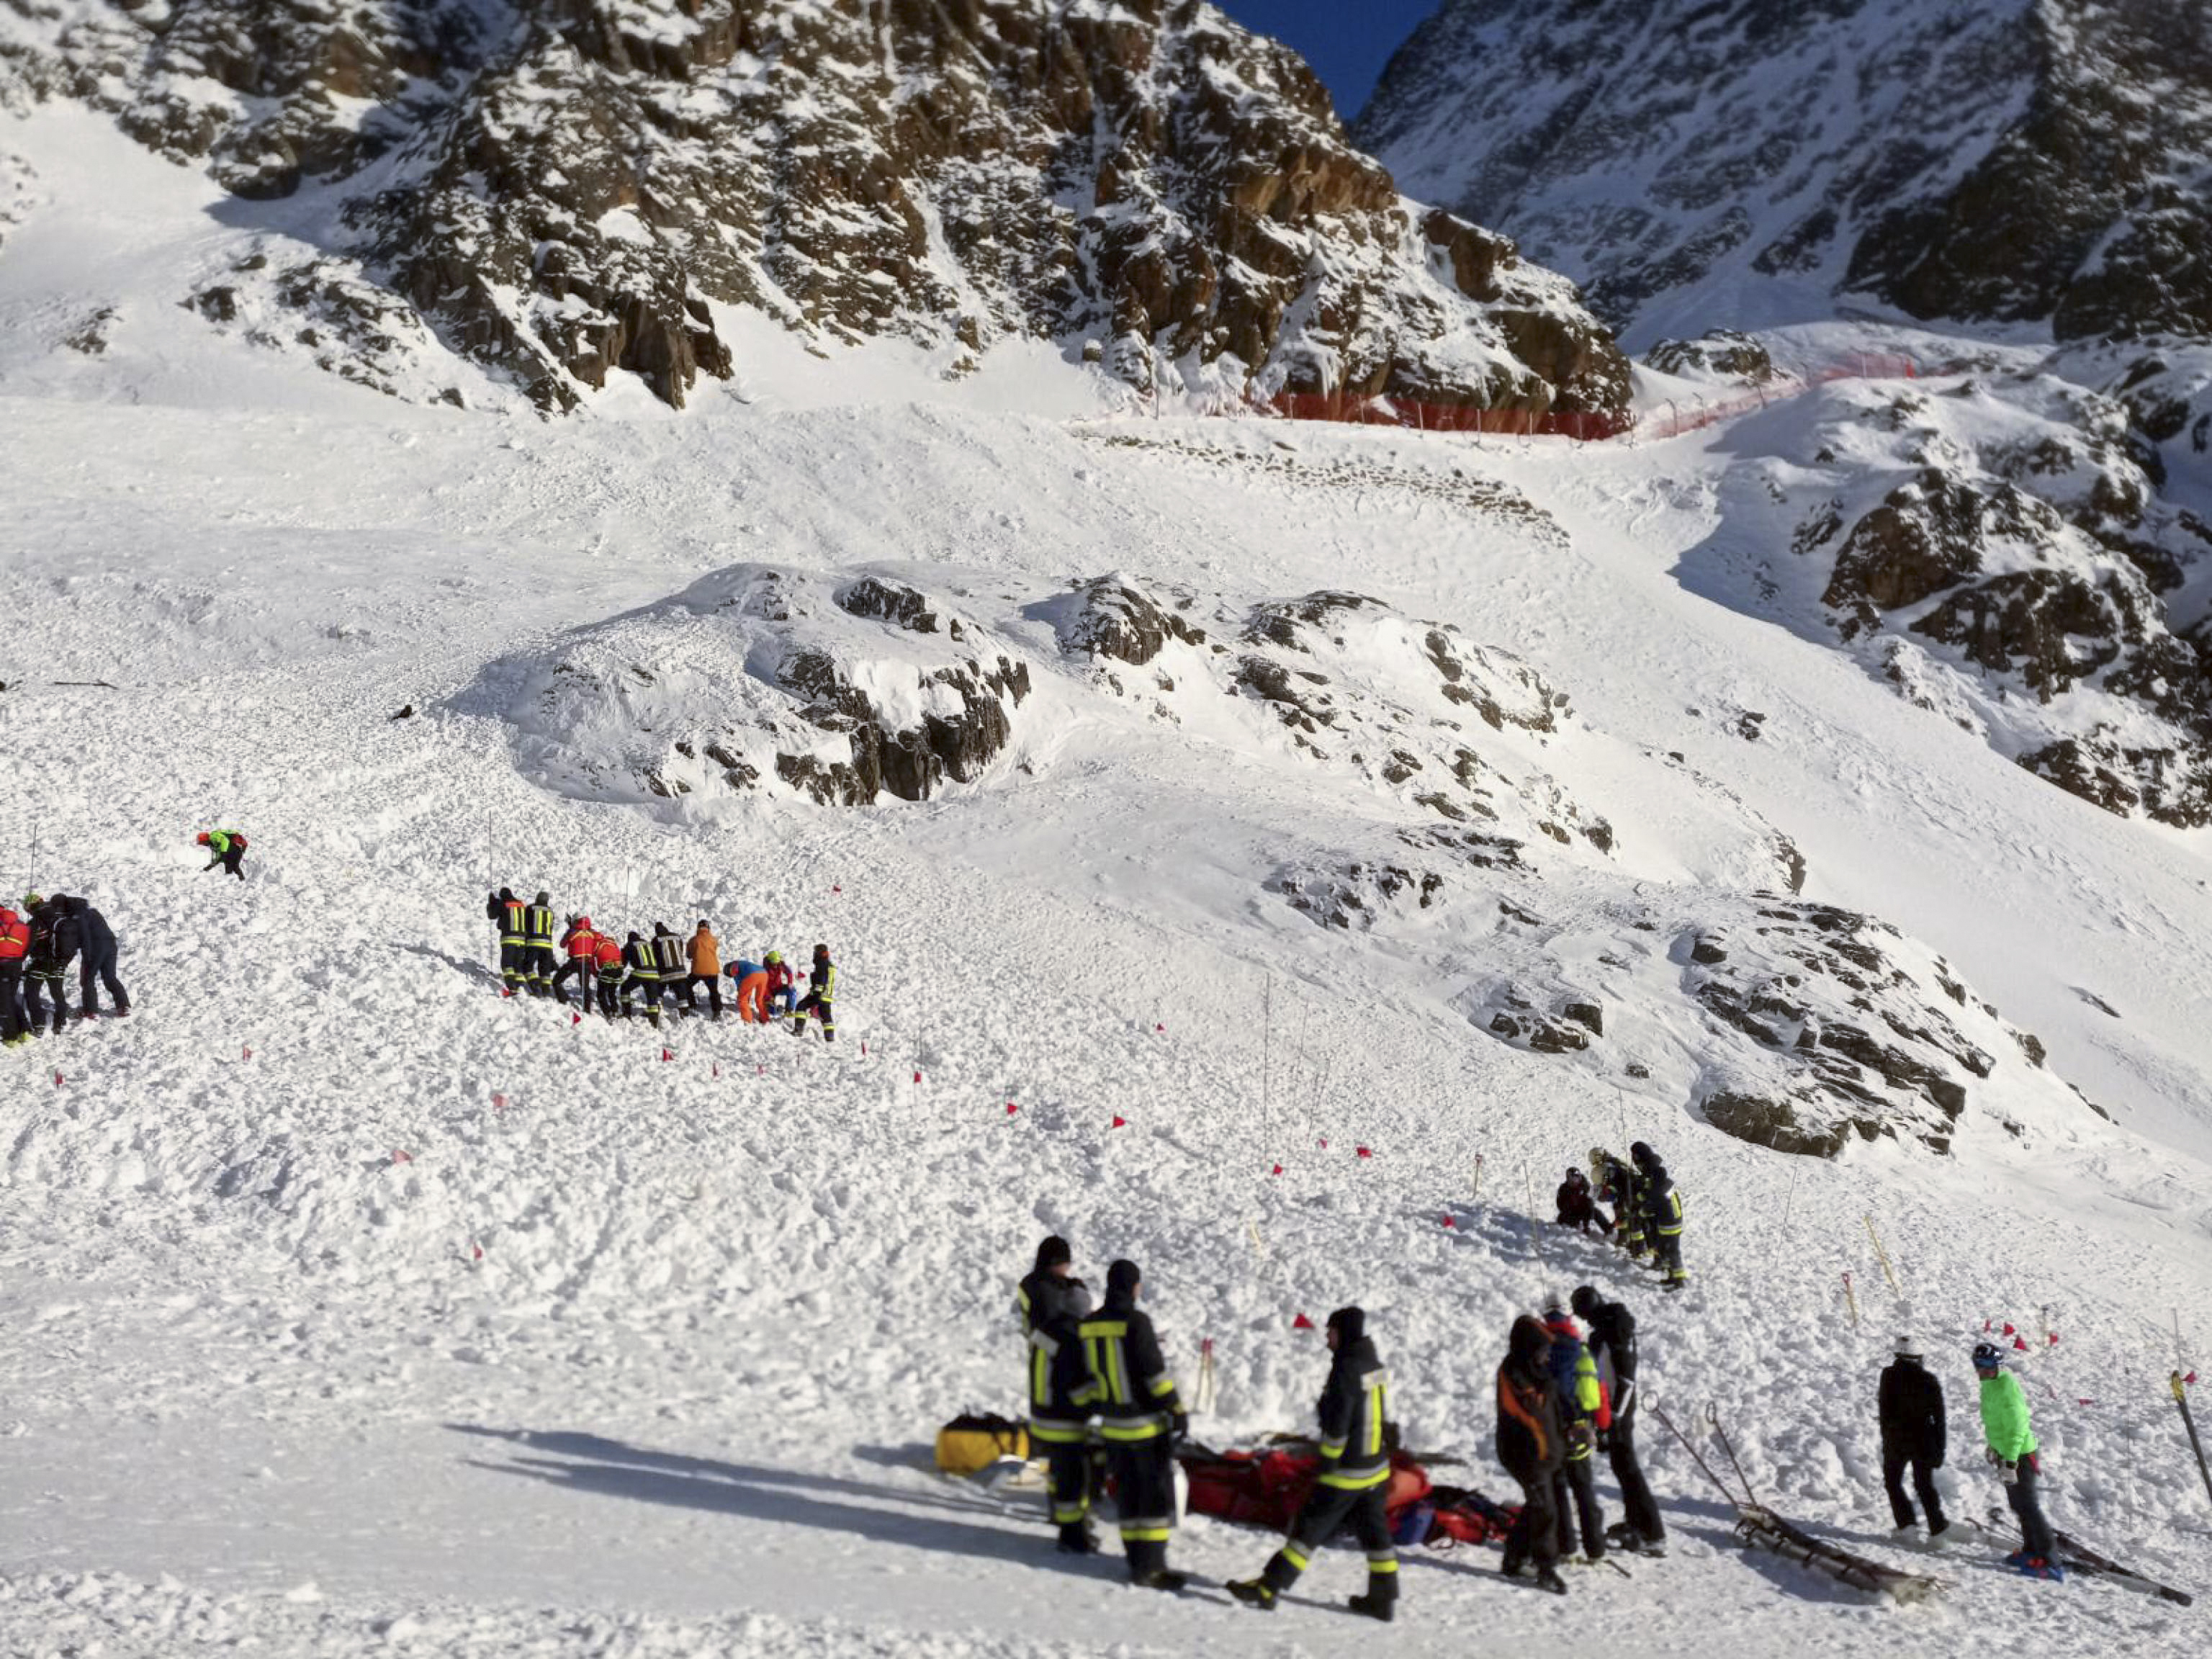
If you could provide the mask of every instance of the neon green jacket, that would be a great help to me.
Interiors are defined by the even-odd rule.
[[[2029,1408],[2019,1381],[2009,1373],[2001,1371],[1979,1383],[1980,1412],[1989,1447],[2007,1462],[2015,1462],[2038,1450],[2039,1443],[2031,1428]]]

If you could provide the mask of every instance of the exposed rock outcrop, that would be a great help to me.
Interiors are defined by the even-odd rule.
[[[1193,0],[1004,0],[954,6],[907,0],[356,0],[326,9],[214,0],[59,14],[19,2],[23,23],[0,50],[0,78],[15,98],[64,93],[111,111],[131,134],[179,161],[201,162],[243,203],[323,194],[333,258],[388,292],[453,349],[504,374],[544,409],[562,410],[626,372],[673,404],[735,367],[716,305],[756,307],[824,345],[891,335],[920,343],[956,375],[1008,336],[1052,338],[1139,389],[1163,377],[1215,394],[1338,390],[1528,410],[1619,409],[1628,395],[1625,361],[1564,281],[1523,263],[1505,239],[1402,200],[1388,173],[1347,143],[1322,88],[1296,55]],[[320,263],[252,279],[294,291],[343,279]],[[386,327],[362,328],[356,374],[376,379]]]

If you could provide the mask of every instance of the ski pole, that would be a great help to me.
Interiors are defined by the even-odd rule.
[[[1863,1217],[1866,1228],[1873,1243],[1886,1276],[1893,1292],[1900,1296],[1902,1292],[1888,1255],[1869,1213]]]
[[[1842,1274],[1843,1284],[1850,1310],[1854,1331],[1859,1329],[1859,1316],[1852,1280],[1852,1274],[1846,1269]]]
[[[1482,1154],[1477,1153],[1474,1159],[1473,1187],[1473,1195],[1479,1200],[1480,1184],[1483,1172],[1484,1158]]]
[[[2171,1374],[2170,1384],[2208,1492],[2208,1498],[2212,1498],[2212,1468],[2208,1468],[2205,1455],[2190,1409],[2182,1374],[2178,1370]]]

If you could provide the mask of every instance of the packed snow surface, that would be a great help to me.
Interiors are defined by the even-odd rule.
[[[1691,575],[1756,562],[1728,501],[1766,464],[1755,422],[1638,447],[1069,414],[1073,384],[884,398],[854,361],[676,416],[648,402],[565,425],[401,404],[217,335],[173,302],[177,260],[222,234],[191,198],[119,170],[113,191],[33,203],[0,258],[0,424],[7,478],[0,849],[8,887],[87,893],[116,925],[135,1012],[0,1056],[0,1649],[13,1653],[951,1654],[1465,1652],[1474,1644],[1584,1651],[2180,1653],[2201,1643],[2200,1616],[2090,1581],[2025,1583],[1978,1545],[1938,1564],[1890,1543],[1873,1423],[1874,1377],[1900,1331],[1917,1333],[1950,1394],[1954,1507],[1977,1515],[2001,1494],[1980,1463],[1966,1352],[1988,1323],[2015,1326],[2058,1525],[2187,1588],[2212,1580],[2206,1506],[2165,1381],[2198,1356],[2212,1288],[2212,1046],[2202,945],[2212,916],[2203,837],[2118,818],[2059,792],[1820,639]],[[1185,1386],[1207,1338],[1221,1363],[1212,1443],[1305,1426],[1325,1358],[1293,1316],[1364,1304],[1413,1445],[1469,1459],[1461,1479],[1510,1497],[1492,1455],[1491,1377],[1513,1313],[1584,1279],[1628,1297],[1644,1322],[1647,1394],[1697,1439],[1714,1404],[1762,1498],[1827,1538],[1950,1581],[1936,1601],[1895,1609],[1730,1543],[1725,1507],[1650,1416],[1641,1437],[1673,1531],[1668,1559],[1579,1576],[1562,1602],[1504,1583],[1487,1553],[1412,1552],[1401,1622],[1384,1632],[1327,1609],[1359,1582],[1350,1553],[1324,1554],[1289,1608],[1261,1621],[1207,1587],[1169,1599],[1052,1555],[1040,1517],[928,1469],[932,1431],[963,1407],[1013,1409],[1020,1384],[1011,1286],[1052,1230],[1092,1277],[1130,1255]],[[787,791],[589,789],[532,758],[543,741],[622,769],[645,737],[593,716],[526,732],[506,691],[581,650],[665,649],[678,601],[754,566],[832,586],[879,570],[954,599],[1034,672],[1004,751],[924,800],[825,807]],[[1956,975],[1962,1036],[1990,1056],[1947,1153],[1902,1134],[1791,1158],[1719,1133],[1692,1109],[1698,1068],[1731,1057],[1689,1000],[1688,929],[1786,900],[1790,845],[1811,902],[1875,917],[1912,983]],[[1427,657],[1380,621],[1305,639],[1341,726],[1267,714],[1184,642],[1164,670],[1069,654],[1055,599],[1113,573],[1229,617],[1328,592],[1442,625],[1504,698],[1522,665],[1554,692],[1553,730],[1465,715],[1486,804],[1528,869],[1441,858],[1437,903],[1358,884],[1449,819],[1364,741],[1401,726],[1427,772],[1449,757]],[[836,1046],[744,1026],[612,1027],[497,994],[483,893],[501,882],[622,928],[712,918],[728,953],[832,944],[843,975]],[[1690,1292],[1668,1300],[1600,1244],[1531,1224],[1567,1164],[1639,1137],[1661,1147],[1687,1198]],[[1555,975],[1607,1002],[1607,1033],[1576,1054],[1535,1054],[1485,1029],[1492,989]],[[1267,1536],[1199,1519],[1178,1533],[1176,1559],[1212,1581],[1257,1570]],[[245,884],[202,872],[192,832],[219,822],[252,836]],[[1284,877],[1344,881],[1364,914],[1341,927],[1292,902]],[[45,117],[0,137],[54,180],[73,133]],[[839,638],[852,660],[909,660],[879,627]],[[651,719],[722,718],[721,685]],[[104,307],[97,353],[62,337]]]

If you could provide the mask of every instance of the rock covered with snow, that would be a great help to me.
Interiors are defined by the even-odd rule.
[[[1913,386],[1832,392],[1787,459],[1768,469],[1770,483],[1794,512],[1781,587],[1816,595],[1827,625],[1911,700],[1982,735],[2025,766],[2112,811],[2193,828],[2212,820],[2212,687],[2201,652],[2206,623],[2200,574],[2212,559],[2212,526],[2158,491],[2165,476],[2159,455],[2134,432],[2124,405],[2045,374],[1995,367]]]
[[[1140,389],[1163,377],[1210,395],[1343,390],[1528,410],[1617,409],[1627,398],[1626,362],[1564,280],[1522,262],[1507,240],[1402,198],[1387,172],[1348,143],[1321,85],[1296,55],[1192,0],[1017,0],[982,7],[792,0],[587,0],[582,3],[361,1],[324,10],[210,0],[140,8],[71,0],[22,7],[0,44],[0,98],[71,95],[107,110],[134,136],[177,161],[205,165],[234,199],[233,222],[314,227],[325,254],[218,277],[188,299],[222,325],[262,302],[216,293],[252,285],[300,316],[270,331],[313,331],[332,366],[381,386],[407,326],[427,326],[454,349],[502,372],[544,409],[568,409],[624,372],[672,404],[735,366],[719,306],[757,308],[820,345],[884,336],[917,342],[956,375],[1007,337],[1048,338]]]
[[[1866,293],[1918,318],[2049,322],[2061,338],[2212,334],[2212,274],[2198,254],[2212,224],[2205,171],[2212,149],[2212,39],[2199,8],[2077,0],[1983,0],[1936,8],[1900,0],[1607,0],[1535,9],[1512,0],[1448,0],[1397,52],[1354,132],[1415,193],[1513,232],[1536,258],[1584,281],[1600,313],[1635,333],[1729,321],[1764,325],[1826,315],[1838,294]]]

